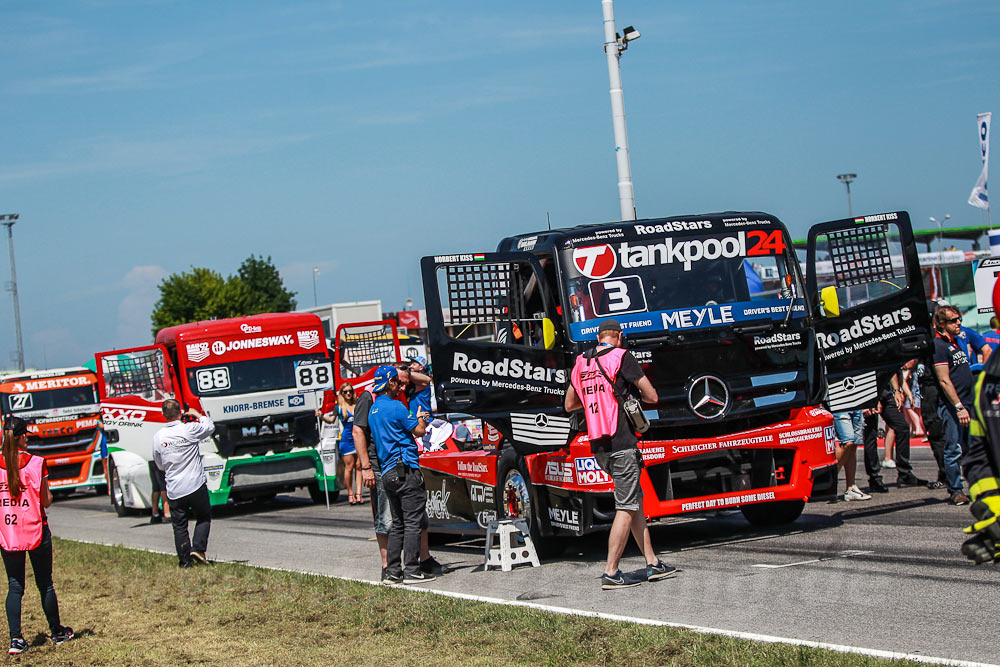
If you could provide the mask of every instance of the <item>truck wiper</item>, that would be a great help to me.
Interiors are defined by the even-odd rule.
[[[787,311],[784,320],[781,325],[782,328],[786,328],[792,313],[795,299],[794,293],[789,302]]]
[[[766,332],[771,330],[775,327],[773,321],[759,324],[732,327],[734,332],[741,335],[746,334],[756,334]]]

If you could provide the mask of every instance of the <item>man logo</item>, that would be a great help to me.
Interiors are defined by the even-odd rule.
[[[594,279],[600,279],[608,276],[614,271],[617,265],[617,252],[609,245],[605,245],[576,248],[573,252],[573,262],[578,271],[585,276]]]

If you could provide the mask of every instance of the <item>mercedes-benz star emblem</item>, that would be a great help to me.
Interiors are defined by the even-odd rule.
[[[547,415],[541,413],[536,415],[534,421],[536,426],[540,428],[546,428],[548,423]]]
[[[855,389],[856,385],[854,378],[850,377],[846,377],[843,381],[842,385],[844,390],[848,391],[852,391]]]
[[[730,398],[727,386],[720,378],[713,376],[701,376],[693,381],[688,392],[689,405],[694,414],[704,419],[714,419],[722,416],[728,407]]]

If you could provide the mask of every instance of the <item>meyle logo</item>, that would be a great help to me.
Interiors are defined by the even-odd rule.
[[[888,329],[911,319],[912,315],[909,307],[903,307],[890,313],[869,315],[854,320],[850,326],[842,329],[838,332],[826,334],[821,332],[817,332],[817,337],[822,347],[828,349],[835,347],[839,344],[849,342],[884,329]]]
[[[550,507],[548,511],[551,525],[562,528],[575,529],[579,526],[579,511],[559,508],[554,508]]]
[[[220,356],[227,352],[251,349],[294,344],[293,336],[289,335],[277,335],[273,336],[234,340],[227,343],[223,341],[216,341],[212,343],[211,350],[215,355]]]
[[[692,263],[704,259],[708,260],[765,255],[783,254],[785,249],[784,240],[780,230],[769,231],[754,230],[747,232],[739,232],[734,235],[702,239],[676,240],[667,237],[662,243],[638,244],[620,243],[617,252],[608,244],[574,249],[573,258],[574,264],[580,273],[591,278],[602,278],[611,274],[619,264],[624,269],[648,266],[681,263],[685,271],[690,271]]]
[[[201,361],[208,357],[210,353],[209,344],[206,342],[201,342],[199,343],[190,343],[186,345],[187,356],[189,360],[196,363]]]
[[[304,349],[311,349],[319,345],[320,341],[319,331],[313,330],[308,330],[306,331],[301,331],[297,332],[297,335],[299,346]]]

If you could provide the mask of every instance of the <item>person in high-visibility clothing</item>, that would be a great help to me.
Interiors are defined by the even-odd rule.
[[[26,552],[31,561],[36,584],[41,595],[42,606],[51,630],[51,638],[54,643],[61,644],[75,637],[72,629],[60,624],[58,604],[52,578],[52,541],[44,509],[52,503],[44,459],[27,453],[27,423],[19,417],[9,417],[5,420],[0,461],[0,511],[3,515],[0,525],[0,550],[9,585],[6,601],[6,614],[11,637],[9,655],[16,655],[24,652],[28,647],[21,630],[21,606],[25,585]]]
[[[974,408],[971,416],[969,446],[963,461],[963,472],[970,486],[971,509],[975,522],[964,531],[973,535],[962,544],[961,551],[969,559],[978,564],[994,561],[1000,562],[1000,456],[1000,355],[991,353],[975,386],[974,395]],[[1000,280],[994,286],[992,298],[994,311],[1000,314]]]

